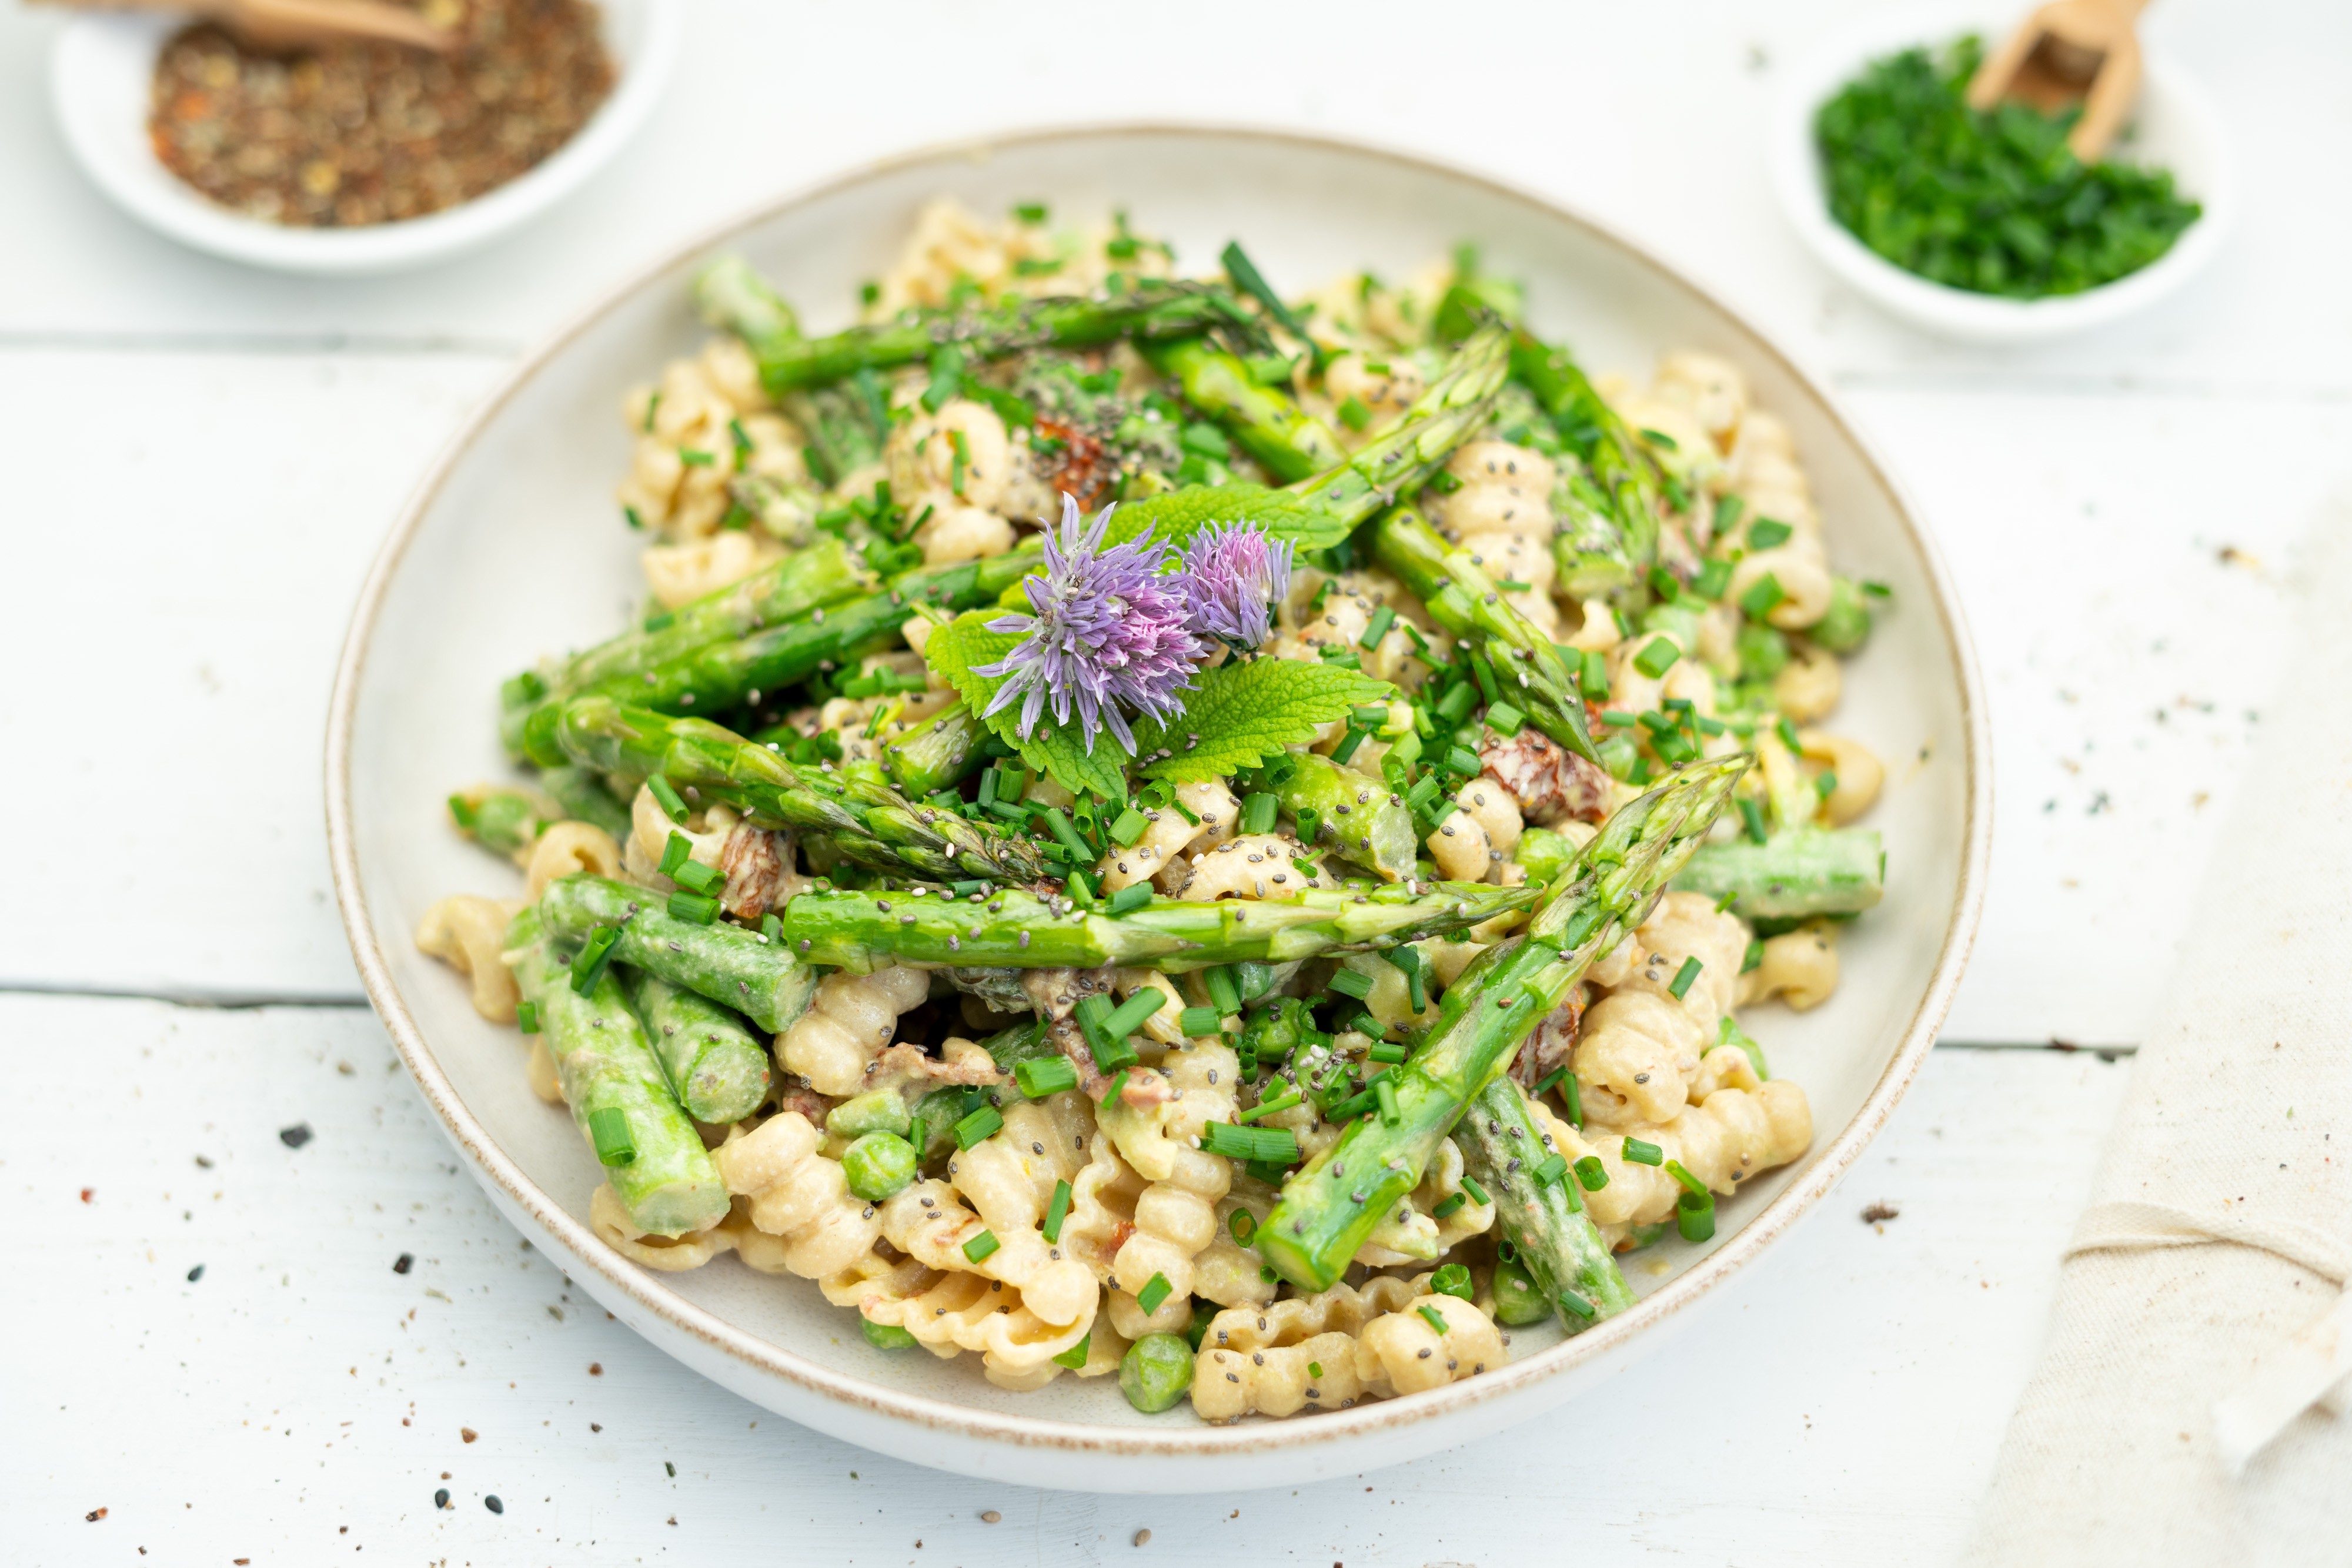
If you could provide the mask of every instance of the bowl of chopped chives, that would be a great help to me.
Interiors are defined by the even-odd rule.
[[[2216,114],[2197,85],[2162,57],[2146,57],[2139,99],[2116,146],[2096,164],[2082,165],[2063,149],[2069,120],[2007,103],[1985,115],[1960,101],[1979,52],[2016,18],[1979,6],[1928,16],[1906,8],[1827,39],[1790,75],[1776,110],[1771,152],[1775,189],[1788,219],[1817,259],[1882,308],[1924,331],[1960,342],[2020,343],[2065,336],[2135,315],[2174,293],[2204,266],[2223,239],[2235,209],[2230,161]]]

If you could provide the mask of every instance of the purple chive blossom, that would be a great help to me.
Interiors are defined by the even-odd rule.
[[[1164,572],[1171,548],[1151,540],[1150,532],[1105,549],[1103,540],[1111,506],[1086,525],[1074,498],[1065,494],[1062,524],[1044,534],[1045,568],[1023,585],[1034,616],[1010,615],[987,622],[990,631],[1026,633],[1003,661],[974,667],[974,674],[1008,676],[985,711],[990,716],[1021,701],[1020,735],[1030,737],[1049,699],[1056,724],[1068,724],[1074,707],[1089,748],[1099,729],[1108,729],[1130,754],[1136,747],[1128,715],[1171,717],[1182,710],[1177,692],[1191,685],[1194,665],[1206,648],[1189,628],[1182,584]]]
[[[1275,541],[1249,524],[1217,524],[1192,536],[1185,544],[1182,580],[1192,626],[1242,651],[1255,651],[1270,633],[1270,605],[1286,596],[1292,570],[1291,541]]]

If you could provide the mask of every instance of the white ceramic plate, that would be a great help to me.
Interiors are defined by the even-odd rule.
[[[301,228],[249,218],[211,202],[167,171],[153,154],[147,128],[154,64],[164,42],[185,25],[185,18],[168,15],[88,14],[76,17],[58,37],[50,69],[53,107],[68,145],[93,182],[125,212],[185,245],[252,265],[283,271],[331,275],[381,274],[444,260],[478,248],[524,223],[585,183],[636,132],[657,100],[676,55],[682,15],[677,0],[600,0],[606,45],[617,72],[613,93],[572,139],[522,176],[470,202],[421,218],[355,228]]]
[[[1905,271],[1875,254],[1830,215],[1811,125],[1817,109],[1874,58],[1917,45],[1939,46],[1966,32],[1978,32],[1991,47],[2028,8],[1971,2],[1955,6],[1874,10],[1864,20],[1822,41],[1787,73],[1774,109],[1770,150],[1776,194],[1788,220],[1818,259],[1883,308],[1923,329],[1957,340],[1992,343],[2027,342],[2065,336],[2138,313],[2174,293],[2202,267],[2220,246],[2235,216],[2235,184],[2218,116],[2190,78],[2163,59],[2145,55],[2140,99],[2110,157],[2172,171],[2180,193],[2203,204],[2203,214],[2160,259],[2135,274],[2078,295],[2021,301],[1953,288]]]
[[[1538,1415],[1642,1354],[1820,1199],[1881,1125],[1928,1049],[1959,973],[1978,915],[1990,834],[1990,770],[1982,695],[1945,570],[1880,465],[1822,392],[1758,334],[1685,280],[1582,218],[1473,177],[1387,153],[1247,131],[1138,128],[1047,133],[903,158],[790,200],[700,241],[620,288],[527,361],[458,434],[395,526],[362,593],[334,692],[327,760],[330,839],[340,901],[365,983],[428,1101],[501,1211],[620,1318],[698,1372],[770,1409],[859,1444],[940,1468],[1034,1485],[1123,1492],[1266,1487],[1397,1462]],[[610,496],[631,450],[618,411],[622,390],[704,340],[685,302],[696,266],[715,249],[740,248],[824,329],[845,323],[857,282],[881,271],[923,200],[945,193],[990,213],[1034,198],[1072,214],[1121,205],[1198,267],[1238,235],[1279,287],[1295,288],[1366,265],[1392,276],[1475,237],[1500,270],[1526,277],[1534,325],[1575,345],[1589,364],[1645,373],[1657,350],[1684,344],[1726,354],[1745,367],[1759,401],[1791,424],[1843,569],[1892,585],[1894,607],[1850,676],[1839,724],[1889,758],[1890,790],[1872,820],[1887,838],[1890,894],[1844,944],[1844,985],[1831,1004],[1804,1018],[1761,1008],[1755,1025],[1779,1071],[1807,1087],[1819,1134],[1811,1155],[1726,1203],[1709,1245],[1668,1244],[1632,1270],[1641,1304],[1573,1341],[1519,1332],[1508,1367],[1428,1394],[1322,1416],[1224,1427],[1133,1412],[1107,1382],[1062,1379],[1034,1396],[995,1391],[971,1364],[877,1351],[807,1282],[758,1276],[729,1258],[686,1275],[642,1272],[595,1240],[585,1219],[599,1171],[568,1116],[532,1097],[516,1035],[478,1019],[457,977],[415,951],[407,935],[430,903],[455,891],[515,895],[514,875],[446,830],[442,801],[451,789],[505,772],[494,726],[498,681],[550,650],[586,644],[618,630],[641,595],[635,546]]]

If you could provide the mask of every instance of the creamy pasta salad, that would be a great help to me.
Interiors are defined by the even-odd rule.
[[[1804,1091],[1774,1075],[1738,1009],[1819,1006],[1837,985],[1837,930],[1880,897],[1876,758],[1824,728],[1878,591],[1836,574],[1790,436],[1718,358],[1669,353],[1646,386],[1594,379],[1522,323],[1518,291],[1466,249],[1401,284],[1352,276],[1298,298],[1276,293],[1237,244],[1202,278],[1126,223],[1070,228],[1032,205],[992,222],[940,202],[864,297],[864,325],[820,337],[740,258],[717,260],[694,290],[713,337],[623,402],[633,454],[618,494],[650,591],[640,624],[505,684],[502,733],[528,780],[480,785],[449,800],[455,827],[523,869],[521,897],[453,896],[428,912],[416,940],[469,978],[476,1009],[520,1030],[535,1090],[571,1113],[604,1172],[590,1212],[607,1243],[650,1270],[740,1264],[811,1281],[878,1351],[971,1356],[1003,1388],[1110,1376],[1139,1410],[1281,1417],[1428,1389],[1503,1365],[1512,1328],[1550,1321],[1574,1334],[1633,1301],[1618,1258],[1671,1235],[1703,1243],[1756,1175],[1802,1155],[1812,1135]]]

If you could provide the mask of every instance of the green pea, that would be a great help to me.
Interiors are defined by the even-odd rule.
[[[1769,625],[1751,622],[1743,625],[1735,643],[1741,679],[1746,680],[1769,680],[1787,665],[1790,658],[1790,647],[1785,634]]]
[[[860,1322],[863,1334],[869,1344],[882,1350],[900,1350],[913,1347],[919,1343],[911,1333],[900,1327],[875,1322],[861,1316]]]
[[[1849,655],[1859,650],[1873,628],[1873,615],[1864,598],[1864,591],[1852,578],[1833,577],[1830,600],[1822,620],[1808,632],[1812,641],[1826,650],[1841,655]]]
[[[1163,1333],[1146,1335],[1130,1345],[1121,1361],[1118,1385],[1132,1406],[1144,1413],[1158,1413],[1170,1409],[1186,1396],[1194,1374],[1194,1355],[1181,1334]]]
[[[1552,1309],[1526,1270],[1517,1263],[1497,1262],[1493,1281],[1496,1322],[1508,1326],[1520,1326],[1538,1322],[1552,1316]]]
[[[878,1203],[905,1188],[916,1176],[919,1157],[911,1142],[891,1132],[872,1132],[856,1139],[843,1156],[842,1165],[850,1190],[861,1198]]]
[[[853,1097],[834,1107],[826,1115],[826,1132],[837,1137],[854,1140],[872,1132],[887,1132],[905,1137],[911,1128],[912,1119],[901,1095],[890,1091],[879,1091]]]

